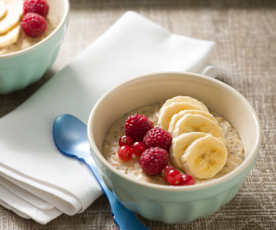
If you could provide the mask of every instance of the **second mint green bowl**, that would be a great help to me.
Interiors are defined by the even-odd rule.
[[[192,221],[200,217],[211,215],[215,212],[223,205],[230,201],[236,194],[252,168],[254,166],[260,141],[260,126],[256,115],[252,107],[242,95],[231,87],[217,80],[202,75],[190,73],[156,73],[131,80],[116,87],[103,96],[94,107],[90,115],[88,123],[88,134],[93,156],[106,184],[114,191],[122,203],[128,208],[148,219],[157,220],[168,223],[180,223]],[[220,178],[213,179],[204,183],[187,186],[169,186],[153,184],[139,181],[122,174],[109,164],[103,156],[101,151],[103,142],[106,134],[111,124],[127,112],[144,105],[148,105],[179,95],[186,95],[194,97],[205,103],[211,111],[214,111],[230,121],[235,128],[239,131],[245,151],[245,160],[236,169]]]
[[[58,1],[54,0],[48,0],[50,7],[49,13],[48,17],[54,21],[57,25],[53,32],[48,36],[39,42],[32,46],[28,48],[15,52],[10,53],[8,54],[0,55],[0,94],[6,94],[26,87],[36,81],[40,79],[44,74],[52,65],[56,59],[58,52],[63,41],[64,35],[67,28],[68,23],[69,7],[69,0],[62,0]]]

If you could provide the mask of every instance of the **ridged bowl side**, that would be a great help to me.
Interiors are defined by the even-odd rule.
[[[102,176],[105,182],[115,193],[119,199],[126,207],[135,212],[148,219],[160,221],[167,223],[184,223],[192,221],[198,218],[208,216],[219,210],[222,206],[232,200],[238,191],[249,172],[254,165],[254,161],[237,176],[220,184],[209,186],[203,189],[192,191],[160,190],[139,184],[123,178],[115,174],[106,167],[97,159],[97,155],[93,154],[97,164],[101,170]]]
[[[25,52],[13,56],[0,58],[0,94],[6,94],[17,90],[22,89],[35,82],[39,80],[44,74],[52,65],[56,59],[59,50],[62,43],[67,26],[67,19],[63,26],[48,39],[42,43],[38,46]]]
[[[214,196],[203,199],[201,199],[190,201],[166,202],[155,201],[144,198],[137,200],[135,200],[136,207],[134,208],[129,206],[128,202],[123,202],[128,208],[138,213],[142,216],[148,219],[161,221],[167,223],[185,223],[190,222],[200,217],[203,217],[211,215],[220,209],[220,207],[232,199],[240,188],[240,185],[236,185],[231,188]]]

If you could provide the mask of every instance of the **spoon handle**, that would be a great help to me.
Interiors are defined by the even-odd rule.
[[[103,192],[106,194],[106,191],[110,191],[101,178],[100,174],[99,173],[97,168],[96,167],[94,160],[91,156],[87,157],[88,156],[85,156],[79,159],[89,168],[89,169],[93,175]]]
[[[112,191],[110,191],[101,178],[97,168],[96,167],[94,161],[94,159],[90,156],[88,157],[87,156],[78,159],[80,160],[89,168],[102,190],[105,194],[110,204],[111,209],[114,221],[121,230],[149,230],[136,216],[133,212],[123,206],[116,196]]]

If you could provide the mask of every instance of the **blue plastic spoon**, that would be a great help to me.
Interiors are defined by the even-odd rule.
[[[53,126],[53,135],[56,146],[60,152],[64,155],[78,160],[87,165],[90,170],[107,198],[109,202],[111,209],[114,221],[121,230],[149,230],[142,223],[135,215],[135,214],[123,206],[112,191],[110,191],[101,178],[95,164],[90,152],[90,147],[86,131],[86,125],[77,118],[68,114],[57,117]]]

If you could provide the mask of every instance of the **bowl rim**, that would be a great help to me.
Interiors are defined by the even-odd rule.
[[[53,37],[63,26],[64,25],[69,14],[70,7],[70,3],[69,0],[63,0],[63,3],[65,6],[64,14],[63,14],[62,18],[59,23],[53,31],[47,36],[38,42],[31,46],[27,48],[17,51],[5,54],[0,55],[0,60],[2,59],[11,58],[17,56],[23,55],[28,52],[42,45],[47,41]]]
[[[156,189],[160,191],[169,191],[173,192],[188,191],[196,191],[223,183],[231,179],[239,174],[250,165],[251,162],[256,158],[258,150],[260,145],[261,137],[261,130],[259,120],[254,109],[253,108],[245,97],[235,89],[225,83],[208,76],[200,74],[189,72],[156,72],[140,76],[136,76],[130,80],[125,81],[109,90],[99,98],[94,106],[91,111],[89,116],[87,128],[87,133],[90,144],[92,150],[98,157],[103,164],[116,175],[132,183],[152,189]],[[98,107],[106,97],[119,88],[127,85],[133,82],[138,80],[142,80],[150,78],[159,78],[163,75],[177,75],[179,76],[184,75],[188,75],[195,78],[210,81],[211,83],[230,91],[234,94],[238,96],[245,104],[247,108],[254,118],[254,122],[256,126],[256,141],[252,150],[239,166],[232,171],[226,174],[221,177],[201,183],[193,185],[187,186],[173,186],[156,184],[148,182],[141,181],[137,181],[115,169],[103,156],[95,143],[92,133],[91,124],[94,120],[94,116],[96,111]]]

